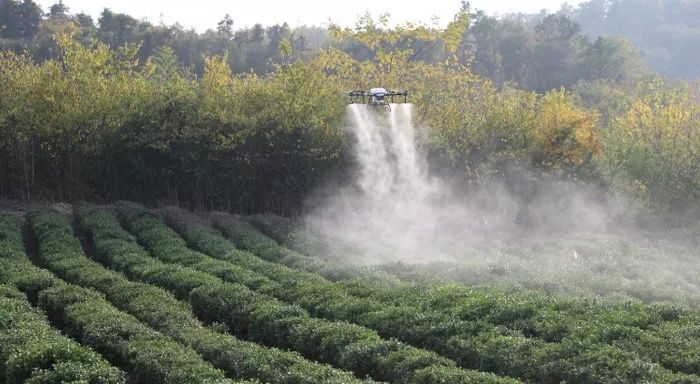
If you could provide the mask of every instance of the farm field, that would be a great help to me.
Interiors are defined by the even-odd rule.
[[[647,303],[670,303],[700,308],[700,264],[695,260],[700,252],[700,243],[693,232],[663,234],[642,232],[632,236],[633,230],[622,228],[604,233],[594,233],[551,235],[536,237],[527,235],[507,241],[502,240],[463,245],[459,257],[452,260],[430,260],[430,254],[423,263],[385,262],[375,268],[370,274],[384,273],[380,280],[399,278],[412,281],[455,282],[504,290],[531,290],[565,295],[621,300],[636,300]],[[313,231],[305,229],[303,223],[271,214],[247,216],[238,221],[240,227],[250,226],[288,248],[317,258],[311,271],[317,272],[332,280],[338,277],[349,278],[353,276],[337,266],[372,263],[372,256],[354,256],[362,253],[357,245],[338,239],[327,241]],[[384,256],[378,255],[375,260],[382,260]]]
[[[288,220],[273,216],[243,217],[219,212],[194,214],[174,207],[152,210],[134,203],[120,202],[105,207],[85,203],[3,213],[0,220],[0,383],[86,382],[91,383],[225,383],[230,382],[317,383],[389,382],[394,383],[633,383],[700,383],[700,314],[690,298],[683,304],[669,304],[650,296],[644,301],[627,296],[603,299],[594,295],[551,294],[535,287],[502,289],[498,285],[466,284],[451,276],[439,278],[424,270],[419,280],[412,265],[353,265],[336,261],[338,256],[321,252],[333,248],[308,233],[292,229]]]
[[[0,0],[0,384],[373,384],[700,384],[700,55],[690,48],[700,41],[700,1],[587,0],[556,5],[557,1],[346,2],[322,6],[311,0],[264,0],[253,3],[86,0]]]

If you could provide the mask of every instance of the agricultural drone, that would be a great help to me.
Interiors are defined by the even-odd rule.
[[[388,91],[384,88],[372,88],[369,92],[361,91],[352,91],[347,94],[349,97],[351,103],[356,103],[367,104],[368,107],[376,111],[381,110],[391,111],[391,107],[390,104],[395,102],[395,97],[403,96],[403,102],[407,103],[408,91]]]

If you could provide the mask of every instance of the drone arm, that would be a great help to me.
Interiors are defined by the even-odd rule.
[[[402,91],[404,92],[396,91],[391,91],[387,93],[387,96],[389,96],[393,98],[395,96],[404,96],[404,102],[407,103],[408,91]]]

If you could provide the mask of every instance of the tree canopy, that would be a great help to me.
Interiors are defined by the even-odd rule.
[[[410,90],[420,142],[435,167],[454,176],[466,190],[504,175],[515,166],[545,176],[592,182],[613,193],[629,193],[660,209],[686,209],[689,202],[699,202],[700,156],[697,83],[675,82],[642,71],[630,43],[620,38],[591,38],[581,34],[578,24],[566,15],[544,15],[538,19],[509,17],[496,19],[463,7],[445,29],[412,23],[390,28],[388,16],[362,16],[354,28],[290,28],[286,25],[234,30],[231,17],[225,17],[216,29],[200,34],[174,26],[154,25],[105,9],[95,25],[87,15],[73,15],[60,6],[41,18],[33,38],[4,39],[0,60],[0,195],[26,198],[132,200],[147,202],[175,201],[181,204],[249,212],[272,211],[283,213],[298,212],[306,198],[328,178],[346,176],[355,161],[344,137],[345,91],[377,85]],[[18,7],[32,2],[3,1],[2,7]]]

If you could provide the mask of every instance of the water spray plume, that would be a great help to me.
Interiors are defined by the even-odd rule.
[[[389,110],[380,110],[364,104],[352,104],[347,107],[346,131],[352,140],[356,164],[355,173],[342,187],[328,187],[323,198],[310,202],[311,210],[303,220],[307,230],[330,245],[333,261],[354,264],[384,264],[386,268],[396,268],[398,261],[403,271],[412,269],[471,284],[506,284],[510,286],[530,286],[574,293],[587,292],[604,296],[627,295],[653,301],[661,297],[684,299],[695,306],[696,301],[688,299],[698,292],[699,265],[687,256],[697,252],[697,248],[680,246],[671,239],[664,241],[661,232],[644,232],[632,224],[620,220],[623,205],[588,184],[540,174],[524,168],[505,169],[501,179],[483,183],[478,187],[467,191],[454,188],[449,177],[431,173],[419,142],[410,104],[391,104]],[[644,287],[654,285],[653,291]]]
[[[353,183],[340,191],[310,218],[309,222],[320,232],[349,242],[362,244],[366,254],[383,259],[419,261],[423,258],[434,258],[437,254],[431,256],[417,251],[435,240],[447,218],[438,208],[449,200],[440,180],[429,176],[425,159],[418,150],[412,118],[412,104],[391,104],[389,111],[379,113],[363,105],[348,105],[348,128],[355,140],[355,154],[359,171]]]

